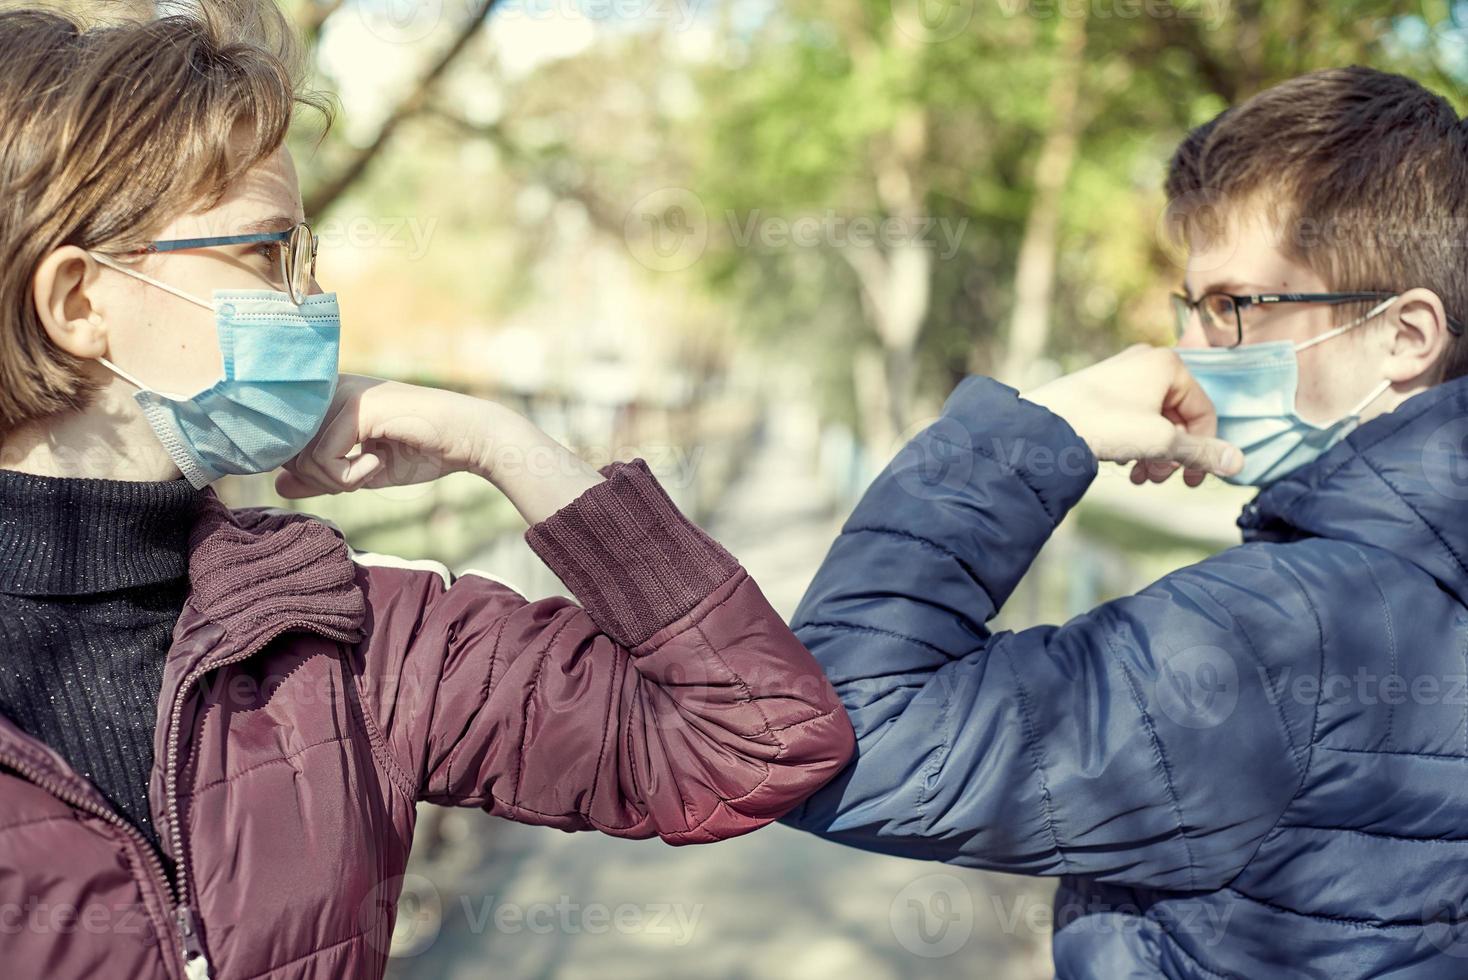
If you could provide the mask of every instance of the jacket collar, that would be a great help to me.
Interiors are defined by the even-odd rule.
[[[328,525],[300,514],[262,509],[229,510],[210,489],[202,495],[198,516],[189,535],[190,596],[175,628],[158,704],[152,793],[156,819],[161,811],[161,773],[169,713],[182,682],[197,668],[208,668],[291,630],[315,632],[347,643],[360,641],[367,609],[344,539]],[[81,797],[105,805],[96,789],[76,774],[61,756],[0,715],[0,750]],[[192,710],[185,706],[185,723]]]
[[[1468,377],[1439,385],[1412,398],[1392,412],[1372,419],[1319,459],[1264,489],[1238,520],[1246,540],[1291,540],[1318,536],[1388,549],[1424,569],[1451,593],[1468,603],[1468,390]]]
[[[306,630],[353,643],[362,637],[366,606],[345,541],[332,526],[301,514],[261,508],[230,510],[208,489],[189,540],[190,600],[175,635],[176,641],[196,618],[217,625],[223,632],[223,643],[210,660],[221,659],[287,630]]]

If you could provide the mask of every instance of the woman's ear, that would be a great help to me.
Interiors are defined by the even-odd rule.
[[[1426,385],[1434,383],[1434,373],[1452,339],[1444,306],[1437,294],[1425,288],[1414,288],[1402,293],[1386,317],[1392,329],[1385,369],[1386,378],[1397,384],[1416,382]]]
[[[107,338],[97,287],[100,266],[84,249],[73,246],[61,246],[41,261],[33,278],[33,297],[37,313],[50,339],[61,349],[79,358],[94,359],[105,355],[108,349]]]

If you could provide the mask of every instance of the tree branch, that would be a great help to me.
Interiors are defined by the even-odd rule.
[[[496,148],[513,167],[531,174],[530,178],[560,198],[581,204],[594,226],[600,230],[619,239],[625,236],[625,215],[618,214],[615,208],[584,181],[563,180],[546,161],[527,151],[510,137],[504,126],[498,123],[477,123],[440,107],[429,107],[426,112],[450,125],[462,134],[484,140]]]
[[[460,29],[454,40],[419,79],[406,97],[394,108],[370,143],[356,151],[338,172],[316,187],[305,200],[305,212],[310,217],[319,216],[341,197],[367,170],[372,163],[391,141],[397,130],[404,122],[424,109],[438,83],[482,29],[497,0],[479,0],[477,8]]]

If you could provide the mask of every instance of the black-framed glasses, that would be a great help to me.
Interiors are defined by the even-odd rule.
[[[307,224],[301,223],[286,231],[232,236],[157,241],[149,243],[133,254],[151,254],[249,244],[279,243],[279,286],[290,295],[292,302],[301,305],[309,295],[314,280],[319,249],[319,241]]]
[[[1293,303],[1322,303],[1331,305],[1384,300],[1400,294],[1396,292],[1369,291],[1330,293],[1289,293],[1242,295],[1219,292],[1207,293],[1195,300],[1177,291],[1171,294],[1177,335],[1180,339],[1191,324],[1195,312],[1199,315],[1209,346],[1232,348],[1243,343],[1243,311],[1249,307]],[[1454,336],[1463,336],[1464,327],[1456,318],[1448,316],[1448,325]]]

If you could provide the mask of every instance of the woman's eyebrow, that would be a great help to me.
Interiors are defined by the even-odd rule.
[[[239,234],[245,234],[266,233],[288,231],[299,223],[293,216],[282,213],[268,218],[252,222],[241,227]]]

